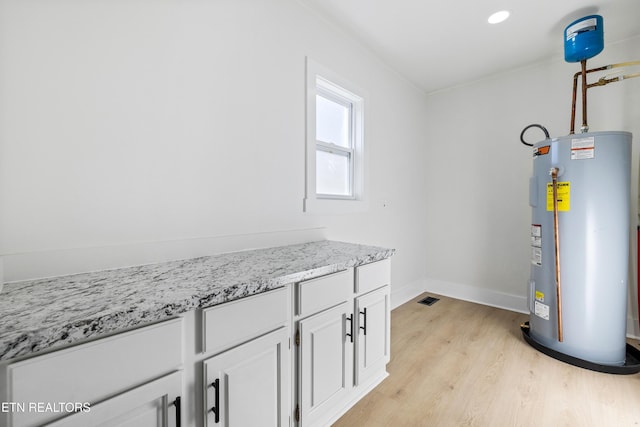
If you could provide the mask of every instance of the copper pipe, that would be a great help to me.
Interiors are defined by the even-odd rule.
[[[555,253],[555,271],[556,287],[557,313],[558,341],[563,342],[562,306],[561,278],[560,267],[560,252],[559,233],[558,210],[557,185],[557,181],[559,169],[555,167],[550,170],[552,179],[553,201],[554,229]]]
[[[611,77],[606,76],[601,78],[596,82],[587,85],[587,88],[590,88],[598,86],[603,86],[607,84],[612,83],[631,78],[640,77],[640,72],[636,73],[633,73],[619,76]]]
[[[572,99],[571,119],[570,128],[570,133],[568,134],[574,134],[575,123],[576,105],[577,91],[577,87],[578,75],[582,73],[576,73],[574,76],[573,82]]]
[[[640,73],[635,73],[613,78],[603,77],[598,82],[590,84],[586,84],[586,74],[616,68],[631,66],[640,65],[640,61],[633,61],[621,63],[617,63],[586,70],[586,60],[583,59],[582,70],[574,74],[573,80],[572,103],[571,115],[570,134],[575,134],[575,123],[578,77],[582,75],[583,113],[583,127],[586,126],[586,89],[598,86],[603,86],[610,83],[636,77],[640,77]]]
[[[582,118],[583,122],[581,128],[581,132],[588,132],[587,115],[587,84],[586,73],[587,75],[586,68],[586,60],[582,60],[581,63],[582,85]]]
[[[581,71],[574,74],[573,80],[572,105],[571,117],[570,134],[574,134],[575,126],[576,103],[577,95],[577,87],[578,77],[582,75],[582,71]],[[594,72],[606,70],[618,65],[620,64],[612,64],[614,65],[609,65],[588,70],[586,70],[586,74]],[[586,104],[586,102],[583,102],[583,108]]]

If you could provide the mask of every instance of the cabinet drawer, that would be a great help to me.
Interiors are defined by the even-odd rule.
[[[88,403],[93,404],[130,388],[154,379],[179,367],[182,362],[182,319],[173,319],[159,324],[146,327],[90,342],[11,364],[7,368],[7,376],[9,387],[9,401],[26,403],[35,402],[51,403],[58,402]],[[40,425],[45,422],[59,417],[65,413],[26,411],[11,412],[9,425],[18,426]]]
[[[260,335],[271,331],[285,324],[289,316],[288,303],[286,288],[280,288],[275,290],[212,307],[203,310],[203,353],[219,352],[247,341]]]
[[[341,303],[347,300],[351,295],[353,287],[353,268],[347,270],[318,278],[298,283],[297,285],[297,295],[296,314],[302,316],[309,315]]]
[[[355,292],[359,294],[371,291],[385,285],[389,285],[391,280],[391,272],[390,259],[385,259],[385,260],[363,265],[356,268],[355,281]]]

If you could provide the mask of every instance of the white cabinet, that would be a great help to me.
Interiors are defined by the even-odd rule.
[[[128,419],[149,411],[143,400],[151,402],[158,398],[164,402],[150,403],[160,411],[168,412],[168,399],[175,400],[180,391],[175,385],[176,375],[170,377],[171,381],[157,383],[152,392],[135,401],[141,405],[130,407],[122,403],[129,399],[121,395],[180,369],[182,362],[182,319],[172,319],[161,323],[137,329],[9,364],[5,368],[3,373],[5,389],[0,393],[6,401],[22,405],[7,413],[0,413],[0,425],[11,427],[22,427],[39,426],[73,414],[74,406],[90,409],[73,415],[75,425],[97,425],[109,420]],[[170,385],[169,389],[161,390],[156,387]],[[133,393],[129,396],[139,397],[141,393]],[[115,425],[121,425],[120,421],[113,421]],[[109,408],[103,411],[100,407]]]
[[[284,327],[204,361],[206,426],[243,427],[280,427],[289,426],[290,420],[289,402],[290,370],[289,328]]]
[[[369,382],[374,381],[382,375],[386,374],[386,365],[390,359],[390,281],[391,277],[390,258],[380,261],[356,267],[355,278],[355,312],[357,317],[358,331],[356,337],[355,386],[366,386]]]
[[[202,352],[209,354],[220,352],[274,330],[286,324],[289,320],[291,304],[288,295],[287,289],[283,287],[263,293],[208,308],[202,310]]]
[[[27,427],[49,425],[60,427],[97,426],[279,427],[327,427],[387,376],[386,365],[389,361],[390,303],[390,262],[384,260],[290,285],[209,308],[190,311],[180,317],[32,357],[0,363],[0,402],[22,405],[0,413],[0,427]],[[33,410],[29,405],[59,404],[57,410]],[[79,405],[80,412],[72,412]]]
[[[355,385],[361,384],[384,369],[390,358],[390,297],[389,286],[385,286],[355,299],[355,303],[358,320],[358,327],[356,353]]]
[[[291,358],[289,321],[291,313],[291,301],[288,287],[275,290],[203,310],[203,352],[207,358],[202,362],[203,378],[203,418],[205,426],[246,427],[289,427],[291,414]]]
[[[330,425],[334,421],[387,376],[386,365],[390,359],[390,264],[387,259],[297,284],[295,288],[297,307],[293,321],[296,331],[294,338],[296,345],[296,397],[294,417],[298,427],[318,427]]]
[[[125,427],[175,427],[180,426],[181,410],[182,405],[180,396],[182,389],[182,373],[178,371],[121,394],[98,404],[91,406],[90,411],[73,414],[49,425],[51,427],[80,427],[95,426],[108,427],[112,426]]]
[[[355,274],[355,292],[358,294],[363,294],[386,285],[390,285],[391,271],[390,259],[385,259],[380,261],[379,261],[357,267]]]
[[[352,386],[353,364],[353,346],[347,334],[351,334],[352,326],[348,320],[352,315],[350,303],[345,302],[337,306],[300,321],[298,325],[299,329],[299,348],[298,355],[299,377],[298,381],[299,393],[299,413],[297,418],[302,421],[302,425],[313,425],[324,419],[336,405],[346,398]]]
[[[346,270],[302,282],[297,283],[295,287],[296,297],[296,313],[299,317],[303,317],[317,313],[325,309],[346,301],[352,298],[352,291],[354,276],[354,269]]]

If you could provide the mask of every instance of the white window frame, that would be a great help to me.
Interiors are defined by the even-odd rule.
[[[360,117],[358,114],[358,106],[354,101],[354,94],[346,93],[344,89],[334,84],[322,77],[317,76],[316,81],[316,94],[348,108],[349,110],[349,141],[352,146],[346,147],[316,139],[314,134],[316,152],[321,151],[341,155],[349,159],[349,195],[315,193],[317,198],[330,199],[339,199],[352,200],[357,199],[357,193],[354,180],[355,154],[357,150],[355,144],[357,134],[355,125]],[[314,125],[317,117],[314,118]]]
[[[366,179],[364,140],[364,101],[366,96],[363,91],[332,71],[312,60],[307,57],[306,66],[306,190],[304,202],[304,211],[310,213],[342,213],[361,212],[367,210],[368,206],[365,196],[365,177]],[[350,135],[352,142],[352,147],[346,148],[334,144],[316,140],[316,97],[317,93],[345,105],[351,104],[351,124]],[[350,160],[350,183],[351,195],[317,194],[316,189],[316,150],[331,152],[338,154],[348,155]]]

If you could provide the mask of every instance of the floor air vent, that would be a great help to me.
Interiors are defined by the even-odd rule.
[[[431,297],[427,297],[419,301],[418,302],[425,305],[430,306],[434,304],[438,301],[439,301],[439,298]]]

